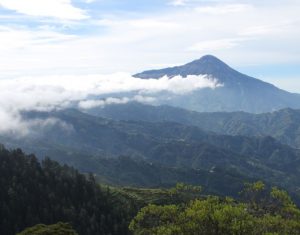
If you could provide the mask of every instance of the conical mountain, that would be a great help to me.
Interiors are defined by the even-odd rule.
[[[243,111],[257,113],[267,112],[285,108],[300,108],[300,95],[288,92],[280,89],[269,83],[264,82],[258,79],[250,77],[235,70],[219,59],[211,55],[206,55],[197,60],[191,62],[184,65],[168,68],[156,70],[151,70],[136,74],[134,76],[142,79],[159,78],[164,76],[173,77],[179,75],[183,77],[190,75],[208,75],[218,80],[218,81],[222,86],[215,89],[201,89],[184,96],[179,97],[175,97],[164,103],[169,105],[187,108],[192,110],[204,112],[219,111]]]
[[[209,74],[218,77],[222,75],[233,73],[238,73],[222,61],[216,57],[211,55],[206,55],[197,60],[195,60],[191,62],[181,66],[179,66],[168,68],[157,70],[151,70],[147,71],[134,75],[135,77],[144,78],[159,78],[166,75],[170,77],[172,77],[178,75],[185,77],[188,75],[192,75]]]

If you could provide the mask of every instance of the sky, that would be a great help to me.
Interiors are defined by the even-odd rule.
[[[239,71],[269,82],[289,91],[300,93],[300,0],[155,0],[0,0],[0,79],[6,79],[32,76],[44,79],[55,76],[70,80],[74,77],[101,74],[110,74],[120,72],[124,72],[132,74],[145,70],[183,64],[207,54],[215,55]]]
[[[235,69],[273,84],[288,91],[300,93],[300,46],[300,0],[294,0],[181,0],[4,0],[0,0],[0,121],[0,134],[17,134],[26,135],[36,128],[58,125],[67,129],[68,125],[58,120],[23,120],[22,111],[49,111],[77,106],[81,110],[117,103],[123,104],[132,101],[155,104],[159,92],[165,92],[178,95],[205,88],[214,89],[224,85],[218,83],[217,79],[205,75],[195,76],[153,79],[145,80],[132,77],[133,74],[146,70],[184,64],[208,54],[215,55]],[[117,96],[122,91],[123,96]]]

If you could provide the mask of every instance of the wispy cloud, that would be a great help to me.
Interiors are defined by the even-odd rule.
[[[241,30],[239,34],[243,36],[256,36],[274,35],[278,34],[287,33],[293,28],[293,23],[289,22],[282,22],[278,24],[260,25],[252,26]]]
[[[92,3],[96,1],[97,0],[82,0],[86,3]]]
[[[187,4],[187,0],[173,0],[169,2],[170,5],[177,6],[185,6]]]
[[[152,18],[146,19],[147,18],[143,19],[124,20],[114,19],[103,19],[96,21],[94,21],[94,24],[107,27],[121,27],[119,28],[126,27],[130,27],[133,29],[141,29],[145,30],[150,28],[158,30],[172,28],[174,28],[173,29],[181,25],[176,22],[173,22],[162,19],[150,19]]]
[[[42,46],[54,44],[78,38],[77,36],[73,35],[60,33],[46,28],[41,28],[37,30],[32,30],[21,28],[13,28],[5,26],[0,26],[0,49],[6,50],[13,49],[24,49],[33,46]]]
[[[78,107],[81,109],[90,109],[98,107],[103,107],[108,105],[117,104],[127,104],[127,103],[135,101],[141,103],[152,103],[156,101],[156,98],[148,96],[136,95],[133,97],[124,97],[120,98],[110,97],[96,100],[94,99],[85,100],[81,101],[78,103]]]
[[[196,7],[196,11],[199,13],[210,14],[217,14],[215,15],[234,13],[238,13],[246,11],[253,9],[254,8],[250,5],[246,4],[223,4],[223,5],[205,6]]]
[[[68,20],[80,20],[88,18],[88,17],[85,11],[76,7],[72,6],[71,0],[0,0],[0,6],[9,10],[15,11],[18,13],[27,15],[31,16],[44,17],[50,17]]]
[[[213,40],[203,41],[199,42],[188,48],[188,50],[195,51],[204,52],[217,51],[231,49],[239,45],[239,42],[241,42],[245,40],[246,39],[240,38],[225,38],[227,39],[223,39]]]

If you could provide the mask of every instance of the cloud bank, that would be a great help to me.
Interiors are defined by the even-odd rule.
[[[70,0],[0,0],[0,6],[10,10],[12,10],[25,15],[43,17],[50,17],[57,18],[65,20],[82,20],[88,18],[84,11],[80,9],[73,6]]]
[[[137,102],[144,103],[152,103],[156,101],[156,98],[139,95],[135,95],[134,97],[127,97],[117,98],[111,97],[104,99],[100,99],[96,100],[94,99],[81,101],[78,103],[78,107],[81,109],[90,109],[98,107],[103,107],[107,105],[116,104],[124,104],[135,101]]]
[[[164,77],[157,79],[139,79],[125,73],[117,73],[108,75],[47,76],[43,77],[23,77],[11,79],[4,79],[0,80],[0,133],[4,134],[8,133],[13,134],[27,134],[35,126],[44,126],[58,124],[65,127],[65,123],[61,123],[57,120],[41,120],[29,121],[23,119],[21,113],[25,111],[50,111],[64,109],[72,107],[83,109],[88,109],[113,104],[124,104],[133,101],[145,103],[151,103],[157,100],[157,93],[166,92],[175,95],[180,95],[204,88],[209,88],[214,89],[220,85],[216,79],[203,75],[197,76],[191,75],[184,78],[180,76],[176,76],[172,78]],[[134,94],[128,97],[128,93]]]

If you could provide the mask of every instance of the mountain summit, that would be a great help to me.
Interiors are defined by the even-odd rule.
[[[227,74],[231,72],[236,72],[236,71],[232,69],[226,64],[222,61],[216,57],[211,55],[206,55],[197,60],[195,60],[191,62],[181,66],[172,67],[159,70],[151,70],[136,74],[134,77],[145,78],[145,79],[150,78],[159,78],[166,75],[169,77],[172,77],[178,75],[185,77],[188,75],[192,75],[209,74],[217,77],[222,74]]]
[[[241,73],[235,70],[219,59],[211,55],[205,55],[199,59],[186,64],[185,65],[156,70],[151,70],[133,75],[135,77],[143,79],[148,79],[152,78],[157,79],[164,76],[173,77],[179,75],[186,78],[189,75],[208,75],[218,80],[218,82],[224,86],[213,89],[205,89],[199,90],[187,95],[179,97],[174,97],[165,103],[169,105],[182,107],[197,111],[205,112],[220,111],[243,111],[257,113],[267,112],[285,108],[300,108],[300,95],[287,92],[278,88],[273,85]]]
[[[261,81],[243,74],[235,70],[222,61],[216,57],[212,55],[206,55],[198,59],[184,65],[173,67],[157,70],[150,70],[139,73],[132,76],[144,79],[156,78],[160,78],[164,76],[173,77],[179,75],[183,77],[190,75],[209,75],[213,77],[218,79],[220,83],[230,83],[239,82],[240,79],[244,81],[248,80],[264,83],[265,86],[267,83]]]

